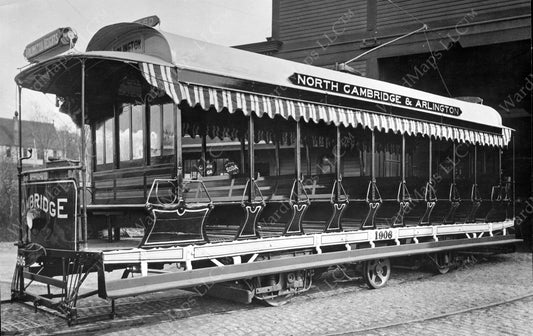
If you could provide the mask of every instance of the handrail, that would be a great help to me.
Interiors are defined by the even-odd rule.
[[[155,187],[155,197],[159,204],[170,205],[180,204],[182,200],[180,198],[178,194],[178,193],[173,192],[173,197],[171,202],[162,202],[159,196],[159,183],[162,182],[170,183],[175,190],[176,188],[175,184],[174,186],[174,181],[178,182],[177,181],[176,179],[154,179],[152,183],[152,185],[149,192],[147,196],[146,205],[147,206],[148,206],[152,203],[149,202]]]

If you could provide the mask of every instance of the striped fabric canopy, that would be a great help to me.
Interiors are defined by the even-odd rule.
[[[320,120],[337,126],[341,125],[356,127],[360,125],[373,129],[381,130],[410,135],[422,134],[444,140],[451,140],[455,139],[461,142],[502,147],[507,146],[511,138],[511,128],[502,128],[502,134],[497,134],[457,127],[433,122],[410,119],[368,111],[298,100],[214,87],[206,87],[188,83],[178,82],[177,69],[166,66],[141,63],[141,70],[145,79],[153,86],[165,92],[177,104],[186,101],[191,106],[199,105],[206,110],[213,106],[218,112],[225,108],[231,113],[240,110],[246,115],[250,115],[253,111],[259,118],[265,114],[272,118],[276,115],[280,115],[286,119],[290,117],[308,122],[312,119],[315,123]]]

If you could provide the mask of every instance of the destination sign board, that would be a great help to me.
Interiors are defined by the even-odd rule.
[[[322,90],[330,92],[348,95],[357,98],[361,98],[375,102],[379,104],[387,104],[407,108],[414,108],[432,112],[437,112],[457,116],[462,113],[461,109],[458,107],[402,95],[396,93],[379,90],[343,82],[296,73],[295,73],[288,79],[295,85]]]
[[[153,27],[159,24],[160,24],[160,20],[158,16],[154,15],[153,16],[145,17],[134,21],[134,23],[139,23],[148,26]]]
[[[46,248],[50,248],[74,250],[77,248],[76,224],[77,222],[77,188],[75,182],[71,180],[66,180],[62,181],[38,182],[31,181],[24,184],[25,200],[23,204],[24,209],[26,230],[28,237],[31,242],[39,244]]]
[[[35,41],[27,45],[24,51],[24,55],[27,60],[32,63],[37,62],[47,57],[50,57],[65,51],[73,47],[77,40],[77,34],[69,27],[64,28],[59,28],[49,33]]]

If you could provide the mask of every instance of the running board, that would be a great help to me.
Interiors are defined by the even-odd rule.
[[[217,283],[242,279],[246,279],[269,274],[276,274],[299,270],[308,270],[330,266],[330,265],[351,263],[382,258],[388,258],[420,254],[433,253],[459,249],[468,249],[492,245],[517,243],[522,241],[508,236],[494,236],[474,239],[462,239],[399,245],[341,251],[310,255],[283,258],[271,260],[221,266],[163,274],[109,281],[105,283],[107,297],[112,299],[180,288],[188,288],[200,285],[212,286]]]
[[[247,304],[251,303],[254,296],[252,291],[240,288],[230,287],[232,286],[222,283],[220,284],[213,284],[205,294],[209,296],[218,298],[239,303]]]

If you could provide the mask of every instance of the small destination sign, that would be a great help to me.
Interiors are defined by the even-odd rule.
[[[65,51],[73,47],[77,40],[77,34],[69,27],[65,28],[59,28],[49,33],[37,40],[27,45],[24,51],[25,58],[30,62],[37,62],[44,57],[45,53],[47,58]]]
[[[134,23],[139,23],[147,26],[154,27],[159,24],[160,24],[160,20],[158,16],[154,15],[153,16],[145,17],[134,21]]]
[[[289,79],[293,84],[306,87],[337,93],[349,95],[353,97],[368,99],[380,103],[391,104],[408,108],[415,108],[433,112],[437,112],[457,116],[462,113],[461,109],[457,107],[416,98],[409,97],[394,93],[369,88],[333,80],[316,77],[298,73],[294,73]]]

